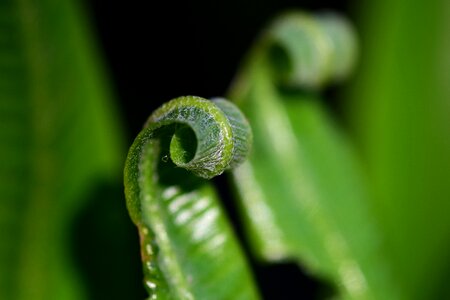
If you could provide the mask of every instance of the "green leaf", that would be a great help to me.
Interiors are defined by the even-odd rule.
[[[341,297],[352,299],[400,299],[394,279],[390,273],[389,266],[381,247],[382,239],[370,210],[364,175],[351,144],[332,119],[321,101],[318,90],[329,82],[343,80],[351,71],[356,55],[356,43],[352,27],[342,18],[335,15],[310,16],[302,13],[289,13],[275,21],[251,53],[245,66],[231,90],[230,95],[249,119],[254,133],[254,148],[249,160],[232,173],[241,201],[241,205],[248,232],[254,251],[261,259],[269,261],[294,260],[305,266],[309,271],[334,283]]]
[[[103,78],[97,58],[87,31],[83,16],[73,1],[46,0],[40,1],[6,0],[0,2],[0,137],[2,141],[0,148],[1,165],[0,170],[0,230],[1,234],[0,255],[0,299],[83,299],[86,295],[76,267],[71,259],[71,227],[73,219],[96,182],[114,180],[121,172],[121,133],[116,126],[116,115],[109,102],[111,97]]]
[[[373,201],[376,214],[387,240],[389,257],[408,299],[448,299],[450,295],[448,280],[450,265],[450,200],[450,142],[449,107],[450,91],[450,41],[449,37],[450,21],[450,6],[448,1],[415,1],[413,6],[410,1],[397,0],[389,1],[363,2],[357,5],[364,57],[352,88],[351,100],[347,108],[358,142],[361,146],[370,171],[369,175],[375,194]]]
[[[143,262],[144,280],[150,299],[258,299],[246,261],[221,207],[216,194],[210,183],[206,180],[220,174],[228,168],[241,162],[249,151],[251,140],[251,132],[248,123],[235,106],[224,100],[218,99],[213,102],[197,97],[188,96],[175,99],[165,104],[153,113],[129,150],[124,173],[127,205],[131,218],[138,228],[141,241],[141,254]]]

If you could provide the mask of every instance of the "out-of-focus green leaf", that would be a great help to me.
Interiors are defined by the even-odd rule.
[[[83,299],[85,291],[69,257],[71,244],[69,226],[97,179],[104,182],[120,176],[121,160],[121,132],[116,126],[116,115],[109,102],[111,98],[100,71],[97,58],[78,7],[73,1],[47,0],[38,1],[24,0],[5,0],[0,3],[0,192],[2,197],[0,203],[0,299]]]
[[[225,216],[212,186],[205,180],[220,174],[226,169],[240,163],[245,158],[251,144],[251,133],[249,125],[238,109],[230,102],[218,99],[213,102],[197,97],[188,96],[175,99],[165,104],[153,113],[130,149],[125,168],[125,191],[129,213],[133,221],[138,227],[141,240],[141,253],[145,278],[145,283],[150,299],[259,299],[246,262],[232,230]]]
[[[450,180],[450,83],[450,5],[448,1],[397,1],[367,1],[355,3],[360,18],[362,43],[362,61],[361,70],[355,77],[355,88],[351,90],[353,100],[348,107],[358,141],[363,147],[375,193],[374,203],[376,214],[386,237],[391,262],[409,299],[447,299],[450,294],[447,282],[450,263]]]
[[[248,117],[254,131],[254,147],[248,163],[244,164],[233,172],[248,232],[254,250],[262,259],[270,261],[293,260],[302,264],[307,270],[334,283],[337,287],[341,297],[352,299],[401,299],[381,248],[382,241],[370,210],[365,184],[356,155],[347,139],[334,122],[324,107],[317,90],[329,82],[344,79],[351,70],[356,54],[356,42],[350,25],[343,18],[333,15],[311,16],[300,13],[291,13],[277,20],[268,30],[249,57],[247,64],[231,90],[230,96]]]

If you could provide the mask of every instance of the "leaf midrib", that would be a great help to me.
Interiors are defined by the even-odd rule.
[[[51,187],[56,176],[55,154],[51,146],[51,131],[55,116],[50,106],[48,88],[48,76],[49,70],[44,58],[45,52],[41,31],[39,11],[29,0],[18,0],[17,5],[19,20],[18,28],[20,28],[26,64],[26,72],[24,76],[27,81],[27,97],[30,102],[30,114],[31,126],[26,138],[31,139],[29,172],[31,180],[22,218],[21,232],[19,236],[20,241],[18,245],[17,281],[15,289],[18,293],[18,299],[32,298],[37,299],[48,299],[49,279],[41,272],[50,268],[41,257],[50,257],[47,252],[52,250],[45,242],[51,240],[53,229],[51,225],[53,217],[51,213],[57,203],[51,203],[51,199],[55,200]],[[28,280],[29,276],[33,280]]]

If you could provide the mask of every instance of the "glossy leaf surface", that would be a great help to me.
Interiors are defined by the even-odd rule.
[[[70,1],[49,0],[37,1],[20,0],[16,1],[5,0],[0,3],[0,153],[1,160],[0,171],[0,268],[0,299],[83,299],[86,294],[71,257],[70,224],[86,196],[97,180],[106,182],[120,175],[121,155],[120,151],[121,133],[115,126],[115,114],[108,102],[110,97],[101,72],[79,7]]]

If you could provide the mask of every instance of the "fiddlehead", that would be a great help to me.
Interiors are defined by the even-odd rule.
[[[301,12],[289,12],[279,17],[264,31],[245,61],[244,66],[234,81],[229,91],[231,100],[238,101],[247,94],[254,82],[254,75],[260,72],[262,67],[269,78],[269,85],[282,86],[290,88],[317,91],[330,83],[342,81],[350,75],[354,67],[358,54],[358,50],[355,32],[347,20],[337,15],[330,13],[314,16]]]
[[[153,113],[131,147],[127,158],[124,175],[127,205],[131,218],[138,228],[141,240],[141,251],[144,267],[145,283],[151,299],[190,299],[233,298],[252,299],[257,298],[244,258],[217,200],[214,191],[206,181],[196,176],[208,179],[220,174],[228,168],[242,162],[249,150],[252,136],[249,125],[243,116],[232,103],[219,99],[210,101],[197,97],[180,97],[165,104]],[[233,260],[232,265],[225,262]]]
[[[345,79],[352,70],[355,62],[357,50],[355,36],[352,28],[345,19],[332,14],[313,16],[305,14],[291,13],[275,21],[266,34],[266,44],[270,62],[276,68],[272,76],[284,85],[314,89],[320,88],[329,82]]]

